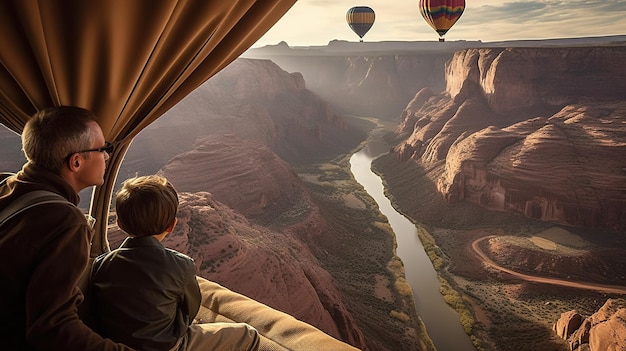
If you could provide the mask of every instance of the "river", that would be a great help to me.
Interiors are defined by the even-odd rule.
[[[371,171],[371,163],[373,159],[388,151],[389,147],[381,141],[379,137],[373,136],[363,149],[353,155],[350,160],[351,170],[355,178],[376,201],[381,211],[387,218],[396,236],[397,244],[397,254],[404,263],[406,279],[412,287],[418,313],[422,319],[429,335],[438,351],[476,351],[470,339],[461,326],[458,313],[448,305],[447,305],[439,291],[440,284],[436,272],[419,239],[415,225],[409,220],[394,209],[389,200],[384,194],[384,189],[381,178]]]

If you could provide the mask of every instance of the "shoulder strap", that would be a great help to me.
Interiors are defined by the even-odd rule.
[[[5,172],[1,172],[0,175],[0,186],[4,185],[4,184],[9,177],[15,174],[13,173]]]
[[[12,218],[24,211],[40,204],[55,203],[66,203],[72,205],[73,204],[60,195],[46,190],[37,190],[24,194],[15,200],[0,212],[0,226]]]

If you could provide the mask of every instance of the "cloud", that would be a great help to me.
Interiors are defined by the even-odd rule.
[[[523,1],[507,2],[478,6],[474,8],[468,8],[457,24],[457,30],[465,32],[474,39],[499,40],[552,38],[559,37],[590,36],[624,34],[620,24],[626,16],[626,1],[595,1],[569,0],[567,1]]]
[[[486,0],[467,0],[466,10],[460,19],[446,36],[447,40],[475,40],[492,41],[526,39],[538,39],[625,34],[624,19],[626,15],[626,0],[522,0],[516,1]],[[345,21],[345,15],[348,9],[356,5],[372,7],[376,13],[376,20],[372,28],[365,37],[365,41],[395,41],[437,40],[438,36],[421,17],[418,7],[418,0],[369,0],[357,2],[340,0],[298,0],[292,8],[255,46],[273,44],[283,41],[296,46],[324,45],[333,40],[342,40],[357,41],[358,37],[350,30]]]
[[[594,18],[598,19],[605,18],[623,18],[626,13],[626,1],[594,1],[570,0],[568,1],[527,1],[505,2],[498,5],[486,5],[473,8],[467,6],[464,15],[464,20],[467,19],[469,23],[480,21],[484,22],[497,21],[511,21],[515,24],[523,24],[529,22],[549,22],[560,21],[569,18],[585,19]]]

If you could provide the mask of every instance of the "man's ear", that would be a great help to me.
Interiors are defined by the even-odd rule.
[[[66,162],[68,166],[71,171],[77,171],[81,164],[81,161],[78,153],[74,153],[76,154],[71,155]]]

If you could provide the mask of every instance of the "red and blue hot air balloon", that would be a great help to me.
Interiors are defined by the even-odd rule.
[[[360,41],[363,42],[363,37],[369,30],[372,26],[374,22],[375,18],[375,14],[372,8],[365,6],[356,6],[349,9],[346,15],[346,19],[351,29],[360,37]]]
[[[465,0],[419,0],[419,8],[422,15],[425,20],[440,36],[439,41],[445,41],[444,36],[457,21],[461,16],[465,7]]]

